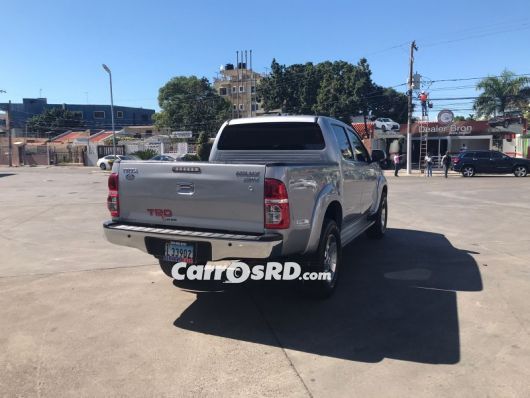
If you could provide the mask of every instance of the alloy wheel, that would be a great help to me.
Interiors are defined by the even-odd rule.
[[[517,166],[514,171],[515,176],[520,177],[525,177],[527,174],[527,169],[523,166]]]
[[[463,176],[466,177],[472,177],[474,174],[474,169],[471,167],[465,167],[462,172]]]

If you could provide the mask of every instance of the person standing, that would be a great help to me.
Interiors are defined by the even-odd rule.
[[[427,169],[427,177],[432,177],[432,173],[433,161],[432,156],[429,154],[431,153],[427,153],[425,157],[425,162]]]
[[[397,177],[399,176],[398,173],[400,168],[401,156],[398,154],[400,153],[395,153],[393,158],[395,170],[394,174],[396,178]]]
[[[442,163],[444,170],[444,175],[446,179],[448,176],[448,172],[452,162],[452,159],[448,151],[447,151],[443,157],[442,158]]]
[[[421,91],[420,96],[419,94],[419,99],[421,103],[422,112],[422,116],[427,116],[428,114],[428,108],[427,110],[428,102],[428,95],[425,91]]]

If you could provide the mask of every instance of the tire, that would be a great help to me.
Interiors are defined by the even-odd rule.
[[[310,257],[302,260],[303,272],[331,272],[331,276],[330,280],[326,280],[302,281],[302,287],[304,294],[317,298],[327,298],[332,295],[336,287],[342,260],[342,249],[340,237],[340,230],[336,222],[330,219],[325,219],[323,225],[317,252]]]
[[[526,177],[528,173],[527,167],[519,165],[514,168],[514,173],[515,177]]]
[[[106,170],[106,167],[105,163],[101,163],[99,167],[100,167],[101,170]]]
[[[383,193],[380,201],[379,208],[376,215],[375,219],[375,223],[366,231],[366,235],[371,239],[380,239],[384,237],[386,231],[388,216],[388,210],[387,197],[386,193]]]
[[[387,130],[386,126],[383,124],[381,128],[383,132],[386,132]]]
[[[503,126],[506,128],[508,128],[510,124],[508,120],[506,120],[505,122],[504,120]]]
[[[173,279],[171,271],[175,263],[173,262],[166,261],[159,259],[159,262],[161,269],[165,275]]]
[[[461,172],[463,177],[472,177],[475,175],[475,171],[474,167],[470,166],[465,166],[462,168],[462,172]]]

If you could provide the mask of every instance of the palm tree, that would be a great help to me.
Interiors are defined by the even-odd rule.
[[[500,76],[486,77],[477,84],[476,89],[483,91],[475,101],[473,109],[477,112],[477,116],[488,116],[497,114],[497,112],[501,113],[510,108],[524,108],[528,106],[528,101],[530,97],[530,78],[526,76],[518,76],[514,73],[505,69]]]

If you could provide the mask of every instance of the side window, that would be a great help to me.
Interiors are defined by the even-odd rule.
[[[479,159],[490,159],[490,152],[477,152],[477,156],[475,156]]]
[[[475,153],[473,152],[466,152],[462,157],[467,159],[475,157]]]
[[[499,152],[494,151],[494,152],[491,153],[491,158],[497,160],[502,159],[503,157],[503,155]]]
[[[332,125],[333,132],[337,140],[338,145],[342,155],[345,160],[354,160],[353,154],[344,128],[336,125]]]
[[[364,162],[368,162],[370,158],[368,152],[359,138],[354,132],[348,129],[347,132],[353,149],[354,157],[356,161]]]

